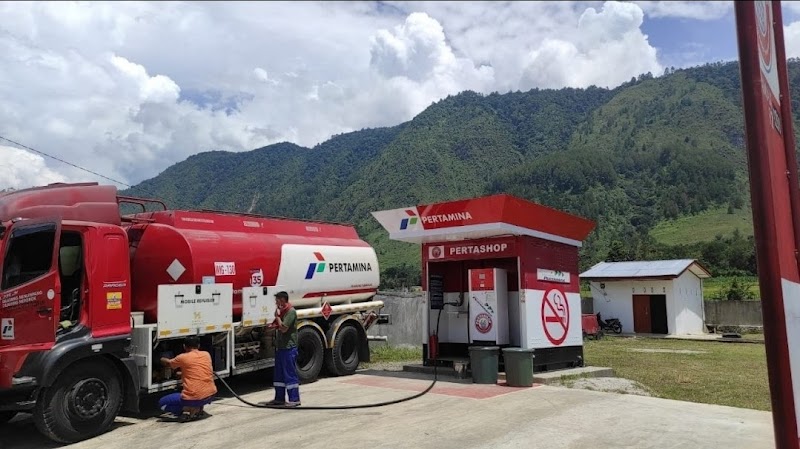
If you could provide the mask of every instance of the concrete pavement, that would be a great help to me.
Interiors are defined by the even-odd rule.
[[[412,401],[381,408],[347,411],[266,410],[249,408],[232,398],[222,399],[207,408],[213,416],[205,420],[184,424],[158,422],[156,418],[120,418],[114,431],[72,446],[76,449],[182,448],[238,448],[293,447],[330,449],[341,447],[374,448],[570,448],[603,447],[626,448],[774,448],[771,415],[765,412],[636,396],[545,386],[518,388],[439,382],[432,393]],[[423,380],[358,374],[350,377],[325,379],[301,387],[303,406],[370,403],[400,398],[422,390],[429,384]],[[36,433],[30,419],[19,419],[0,430],[0,449],[20,449],[54,447]],[[232,385],[251,401],[270,400],[272,392],[256,377],[234,381]]]

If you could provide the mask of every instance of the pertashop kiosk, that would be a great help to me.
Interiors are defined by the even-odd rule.
[[[595,227],[595,222],[505,194],[376,212],[372,215],[388,231],[390,239],[422,245],[422,286],[426,294],[423,322],[423,361],[430,366],[435,352],[440,365],[452,366],[454,362],[467,360],[470,345],[488,345],[518,347],[535,350],[534,371],[542,371],[583,365],[583,353],[579,275],[579,252],[582,242]],[[434,335],[439,320],[439,335]]]

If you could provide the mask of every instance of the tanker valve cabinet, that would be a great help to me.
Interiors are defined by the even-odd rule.
[[[469,315],[470,343],[504,345],[509,343],[508,295],[506,270],[493,268],[469,270]]]

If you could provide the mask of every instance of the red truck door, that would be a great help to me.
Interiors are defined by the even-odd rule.
[[[2,264],[0,268],[0,346],[42,345],[47,346],[54,344],[60,309],[60,285],[58,269],[58,254],[61,226],[58,220],[26,220],[15,224],[7,231],[2,250]]]

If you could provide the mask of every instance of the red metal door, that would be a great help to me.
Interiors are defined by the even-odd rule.
[[[60,284],[58,266],[58,251],[60,236],[60,223],[52,220],[27,220],[16,224],[10,229],[4,245],[0,270],[0,354],[4,347],[32,346],[47,350],[54,342],[60,311]]]
[[[650,295],[633,295],[634,332],[639,333],[651,333],[651,320],[650,299]]]

